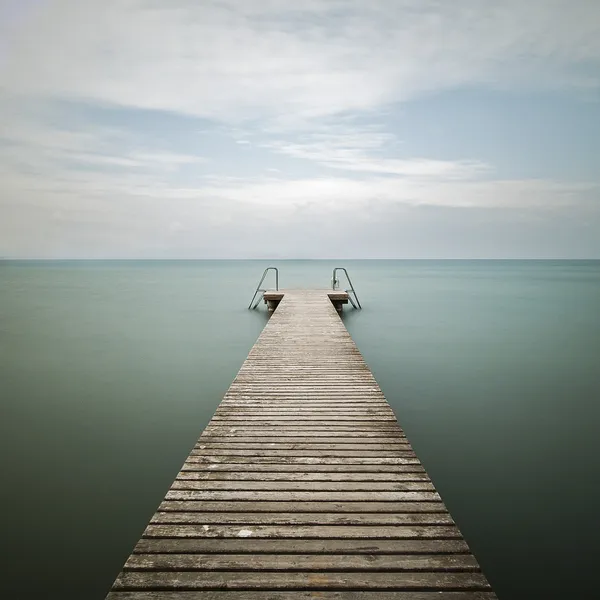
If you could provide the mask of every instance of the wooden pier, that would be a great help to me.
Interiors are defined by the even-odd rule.
[[[111,600],[304,600],[315,598],[334,600],[493,600],[495,595],[407,440],[383,394],[339,316],[326,290],[286,291],[217,410],[117,578],[107,598]]]

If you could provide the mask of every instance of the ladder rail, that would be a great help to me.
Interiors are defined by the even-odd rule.
[[[248,307],[249,310],[254,309],[257,307],[266,289],[262,289],[261,287],[269,271],[275,271],[275,288],[277,292],[279,289],[279,275],[278,268],[274,267],[267,267],[264,271],[262,277],[259,282],[253,296],[251,301]],[[256,299],[257,295],[260,296]]]
[[[347,271],[344,267],[337,267],[333,269],[332,280],[332,289],[337,289],[336,286],[339,286],[339,281],[337,278],[337,271],[343,271],[350,287],[345,290],[348,294],[349,301],[355,309],[362,309],[361,305],[355,290],[350,277]]]

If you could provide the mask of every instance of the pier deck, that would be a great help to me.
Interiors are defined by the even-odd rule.
[[[325,291],[298,290],[286,292],[218,408],[116,580],[108,600],[281,600],[285,599],[458,600],[493,600],[495,595],[406,438],[386,400]]]

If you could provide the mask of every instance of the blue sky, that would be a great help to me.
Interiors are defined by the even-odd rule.
[[[600,258],[600,2],[589,0],[542,0],[490,2],[479,0],[304,0],[169,0],[0,0],[0,257],[15,258],[521,258]]]

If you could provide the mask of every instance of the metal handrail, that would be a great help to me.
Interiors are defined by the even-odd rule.
[[[259,304],[262,294],[256,301],[256,303],[254,303],[256,297],[259,293],[263,294],[268,290],[260,288],[269,271],[274,269],[275,273],[275,277],[276,291],[280,290],[279,289],[279,278],[278,269],[275,267],[267,267],[264,272],[262,277],[257,287],[250,303],[247,309],[254,309]]]
[[[362,309],[360,302],[356,293],[349,275],[346,269],[342,267],[337,267],[333,269],[332,280],[332,289],[335,290],[339,288],[339,281],[337,278],[337,271],[339,270],[343,271],[347,279],[350,288],[345,290],[348,294],[348,297],[352,305],[356,309]],[[353,294],[354,298],[350,295]]]

